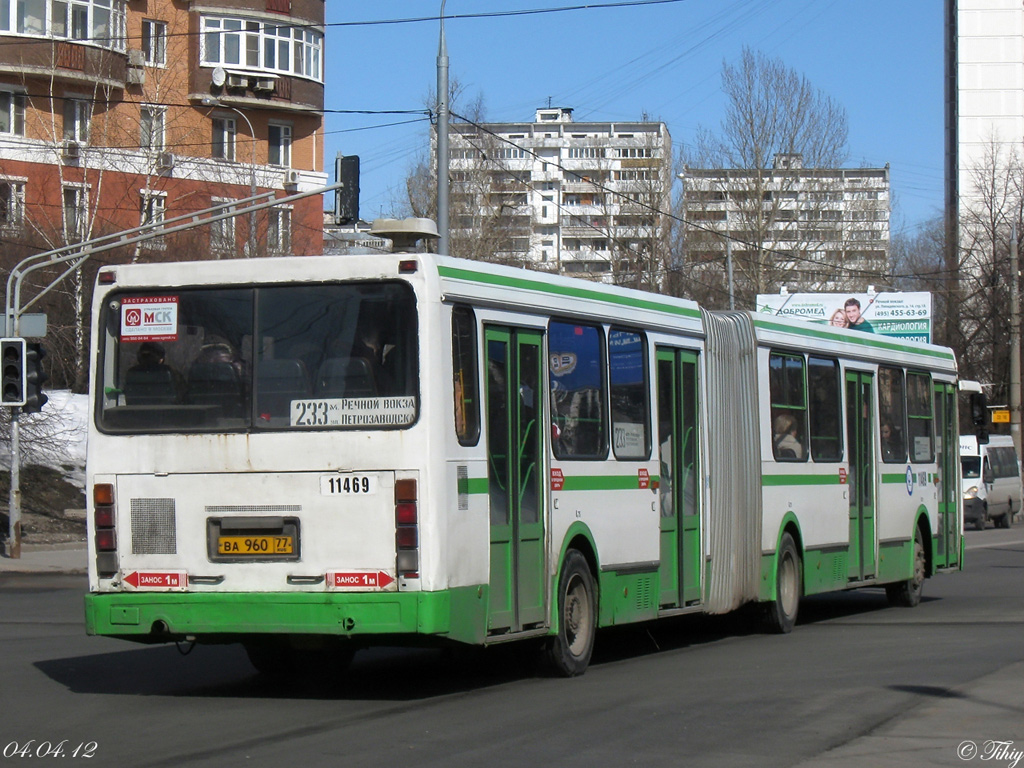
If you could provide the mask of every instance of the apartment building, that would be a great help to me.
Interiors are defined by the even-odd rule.
[[[955,62],[956,100],[955,123],[946,127],[955,132],[957,160],[954,172],[962,219],[965,207],[985,206],[985,169],[1007,169],[1014,154],[1018,165],[1024,161],[1024,10],[1018,0],[955,0]]]
[[[574,122],[570,108],[537,109],[533,123],[450,124],[451,238],[453,254],[490,260],[499,260],[606,281],[656,285],[667,250],[666,212],[670,211],[671,178],[671,139],[664,122]]]
[[[280,196],[325,185],[323,155],[324,0],[20,0],[0,3],[0,227],[5,240],[53,247],[178,216],[267,191]],[[213,258],[288,253],[318,253],[322,247],[322,196],[315,197],[140,245],[134,257],[155,249],[167,258]]]
[[[684,250],[687,262],[719,273],[724,269],[726,249],[730,248],[740,288],[757,293],[776,292],[784,286],[793,291],[832,291],[864,286],[873,276],[886,274],[889,247],[890,184],[888,164],[885,168],[804,168],[800,154],[777,153],[770,169],[687,169],[683,175],[683,206],[686,225]]]

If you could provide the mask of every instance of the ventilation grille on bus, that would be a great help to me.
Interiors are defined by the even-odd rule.
[[[297,513],[302,511],[302,505],[223,505],[221,506],[208,506],[204,508],[208,515],[219,515],[223,514],[236,515],[274,515],[284,513]]]
[[[846,581],[848,569],[847,564],[847,558],[845,554],[835,554],[833,561],[833,581],[838,584],[840,584]]]
[[[458,509],[461,511],[467,510],[469,506],[468,481],[468,467],[465,465],[457,465],[456,469],[457,473],[458,505]]]
[[[154,499],[131,499],[131,518],[132,554],[176,554],[176,527],[175,502],[173,498],[156,498]]]
[[[636,581],[634,588],[635,603],[638,610],[645,610],[653,607],[653,579],[650,577],[639,577]]]

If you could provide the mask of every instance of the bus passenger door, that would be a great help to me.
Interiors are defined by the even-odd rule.
[[[661,608],[679,607],[699,601],[701,558],[698,449],[697,354],[683,350],[657,349],[657,408],[660,469],[660,587],[659,604]]]
[[[487,370],[487,435],[490,526],[489,632],[516,631],[544,622],[544,531],[542,501],[542,439],[541,334],[528,330],[488,326],[485,330]]]
[[[849,473],[849,541],[848,580],[860,580],[871,578],[875,573],[875,531],[874,498],[875,467],[874,456],[874,428],[872,386],[873,374],[864,372],[846,371],[847,404],[847,424],[850,468]]]
[[[960,492],[956,479],[957,446],[959,438],[955,404],[956,392],[953,385],[936,382],[934,386],[934,406],[936,429],[936,448],[938,508],[938,529],[935,533],[934,568],[942,568],[956,566],[959,560],[960,548],[960,524],[957,514],[957,496]]]

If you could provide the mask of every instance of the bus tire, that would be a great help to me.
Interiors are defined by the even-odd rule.
[[[925,577],[925,554],[922,534],[920,528],[915,530],[913,561],[913,575],[908,580],[886,585],[886,595],[891,605],[901,607],[915,607],[921,602]]]
[[[585,558],[578,550],[572,549],[567,552],[560,576],[557,597],[558,633],[548,639],[545,649],[546,660],[552,672],[562,677],[573,677],[583,674],[589,664],[594,644],[597,625],[597,605],[595,581]]]
[[[767,605],[766,620],[768,631],[780,634],[790,633],[796,622],[802,590],[802,566],[798,551],[791,534],[787,532],[782,535],[776,563],[776,597]]]
[[[975,522],[976,530],[982,531],[986,529],[987,519],[987,503],[982,506],[981,514]]]

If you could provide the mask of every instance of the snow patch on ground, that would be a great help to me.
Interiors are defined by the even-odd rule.
[[[88,396],[75,394],[65,390],[46,392],[49,399],[40,414],[24,414],[19,417],[23,454],[21,461],[22,466],[35,463],[61,470],[69,481],[81,489],[85,486],[85,468],[88,428]],[[11,456],[7,450],[0,457],[0,468],[10,470]]]

